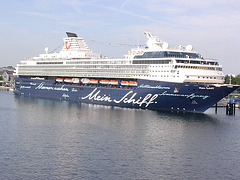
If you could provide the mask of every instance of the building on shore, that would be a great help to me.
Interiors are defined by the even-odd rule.
[[[0,86],[5,86],[12,87],[14,83],[12,82],[14,82],[14,78],[13,74],[15,69],[13,67],[9,66],[8,67],[4,67],[0,68]]]

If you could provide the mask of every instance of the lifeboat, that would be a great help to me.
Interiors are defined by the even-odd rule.
[[[58,78],[57,77],[56,82],[63,82],[63,79],[62,78]]]
[[[137,86],[137,82],[135,81],[129,81],[129,85],[132,86]]]
[[[90,84],[98,84],[98,80],[94,79],[90,79]]]
[[[109,84],[109,80],[100,80],[100,82],[99,80],[100,84],[104,84],[105,85]]]
[[[79,78],[72,78],[72,82],[75,83],[79,83]]]
[[[126,86],[130,85],[129,84],[129,82],[127,81],[121,81],[121,85]]]
[[[109,83],[111,85],[118,85],[118,81],[116,80],[110,80]]]
[[[72,81],[72,79],[70,78],[66,78],[65,77],[64,82],[69,83],[73,82]]]
[[[86,78],[82,78],[81,81],[83,84],[87,84],[91,81],[90,80]]]

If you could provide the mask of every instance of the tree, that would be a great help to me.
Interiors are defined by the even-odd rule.
[[[225,76],[225,84],[230,84],[230,77],[231,79],[231,84],[235,84],[240,85],[240,74],[235,77],[231,76],[233,75],[228,76],[230,75]]]

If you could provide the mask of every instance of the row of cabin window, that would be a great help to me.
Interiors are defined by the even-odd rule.
[[[175,69],[179,68],[190,69],[198,69],[211,70],[220,70],[221,72],[222,68],[207,67],[193,66],[183,66],[177,65],[176,64]]]
[[[133,64],[169,64],[171,61],[172,60],[133,60]]]
[[[76,68],[76,69],[80,68],[85,69],[114,69],[114,70],[117,69],[146,69],[147,66],[141,66],[137,65],[131,66],[124,65],[126,66],[109,65],[102,65],[98,66],[92,65],[86,65],[84,66],[79,65],[73,67]],[[46,69],[50,69],[54,70],[59,68],[62,69],[62,68],[71,69],[73,68],[72,66],[48,66],[44,67],[40,66],[20,66],[19,69],[40,69],[44,70]]]
[[[198,76],[198,78],[201,78],[206,79],[204,78],[209,79],[216,79],[216,77],[203,77],[205,76],[202,77]],[[186,77],[189,78],[189,76]],[[222,79],[223,79],[223,78],[222,77]]]
[[[192,64],[196,64],[211,65],[219,65],[218,62],[213,62],[201,61],[197,61],[193,60],[195,61],[191,60],[176,60],[177,63]]]
[[[130,62],[125,60],[123,61],[110,61],[112,60],[107,61],[103,61],[99,60],[100,61],[67,61],[66,64],[87,64],[91,65],[92,64],[130,64]]]

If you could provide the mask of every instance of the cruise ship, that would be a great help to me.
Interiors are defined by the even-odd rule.
[[[45,53],[41,54],[37,57],[26,58],[18,63],[15,72],[15,87],[14,94],[19,95],[67,100],[106,105],[136,108],[196,112],[203,112],[239,87],[235,85],[224,84],[224,75],[222,71],[222,66],[214,59],[206,59],[193,49],[192,45],[182,46],[171,48],[169,44],[148,32],[143,33],[147,36],[147,42],[144,48],[137,47],[127,51],[123,58],[107,58],[97,53],[93,53],[89,48],[83,38],[78,37],[76,33],[67,32],[67,37],[63,38],[64,44],[62,50],[58,53],[49,53],[49,49],[45,47]]]

